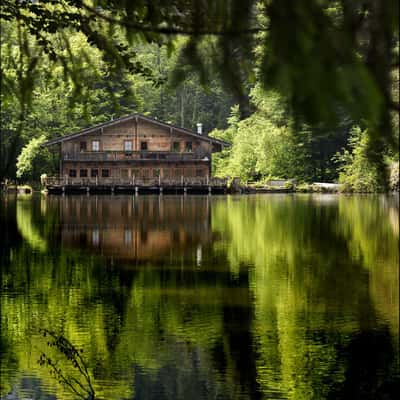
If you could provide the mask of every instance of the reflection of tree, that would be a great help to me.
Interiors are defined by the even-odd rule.
[[[341,200],[349,216],[362,212],[359,223],[374,226],[371,238],[366,242],[367,234],[359,232],[353,221],[340,214],[336,198],[262,196],[243,199],[239,202],[234,199],[224,199],[213,205],[213,227],[229,237],[228,255],[235,274],[239,265],[244,262],[253,266],[250,285],[254,289],[255,307],[254,335],[259,346],[259,359],[257,363],[258,380],[265,395],[279,396],[285,394],[294,399],[326,398],[335,393],[348,393],[349,389],[361,388],[357,395],[364,396],[369,392],[374,393],[375,388],[389,385],[395,374],[394,351],[385,321],[381,322],[376,310],[380,312],[381,304],[398,303],[398,297],[390,296],[398,285],[398,275],[391,262],[398,257],[396,241],[389,232],[383,233],[388,225],[379,205],[370,200],[364,205],[345,198]],[[387,298],[371,296],[371,283],[373,263],[378,255],[381,260],[381,274],[386,276],[385,282],[391,282]],[[375,258],[357,258],[354,248],[347,246],[353,240],[343,234],[343,227],[362,241],[366,249],[360,248],[364,255],[374,241],[386,240],[385,247],[381,253],[376,246]],[[379,335],[380,349],[386,349],[388,355],[384,362],[374,351],[369,352],[369,346],[373,346]],[[368,374],[355,376],[353,366],[362,364],[364,359],[368,370]],[[387,314],[393,319],[397,314],[391,309]],[[357,346],[362,347],[364,353],[351,350]],[[349,357],[360,357],[355,360]]]
[[[223,333],[224,353],[223,357],[227,360],[227,366],[232,372],[232,378],[234,382],[239,382],[241,390],[249,395],[250,399],[261,399],[260,387],[257,381],[257,374],[256,365],[257,353],[255,349],[252,325],[254,321],[253,299],[249,287],[249,271],[247,266],[240,268],[239,273],[236,279],[230,279],[230,284],[244,289],[243,292],[243,301],[239,304],[233,304],[225,303],[223,309]],[[217,354],[214,353],[216,360],[218,362]],[[219,358],[223,355],[220,352]]]
[[[370,290],[375,306],[381,317],[387,320],[393,335],[397,337],[399,333],[399,267],[399,251],[394,251],[398,246],[398,233],[392,223],[393,214],[397,214],[397,228],[399,223],[398,216],[398,198],[393,197],[371,196],[365,197],[359,196],[339,200],[339,215],[342,222],[338,228],[345,238],[352,256],[369,271]]]
[[[47,243],[46,241],[35,228],[31,220],[31,209],[29,200],[18,200],[17,205],[17,209],[16,218],[18,229],[23,238],[30,244],[32,248],[41,251],[46,251],[47,247]]]
[[[391,377],[395,376],[396,359],[392,341],[396,336],[394,311],[399,299],[384,296],[395,293],[399,277],[393,267],[398,256],[396,243],[379,202],[367,201],[363,204],[348,197],[324,203],[314,197],[266,197],[212,198],[212,227],[214,243],[203,242],[201,265],[196,262],[196,248],[190,240],[182,245],[183,252],[172,252],[162,258],[163,262],[120,263],[112,257],[97,257],[69,248],[60,248],[62,227],[59,218],[63,198],[48,203],[43,216],[38,216],[36,202],[24,215],[42,236],[54,238],[46,252],[32,252],[30,241],[19,242],[18,231],[14,234],[12,260],[2,253],[1,284],[9,292],[1,298],[1,341],[7,344],[7,357],[23,377],[23,371],[31,371],[63,399],[69,397],[36,362],[44,345],[42,336],[29,334],[33,327],[53,327],[78,347],[83,348],[96,393],[101,398],[212,398],[223,392],[222,399],[284,397],[298,399],[343,397],[349,394],[390,393]],[[383,250],[370,246],[381,238],[385,243]],[[88,207],[80,200],[75,202],[70,198],[75,214],[78,205]],[[4,374],[9,388],[14,377]],[[202,219],[202,213],[197,210],[193,220]],[[66,362],[64,369],[70,374],[70,367]],[[212,229],[207,220],[205,231]],[[4,370],[3,353],[0,367]]]
[[[232,342],[227,348],[228,367],[236,369],[235,377],[240,377],[240,362],[244,360],[246,349],[244,345],[241,351],[241,359],[231,354],[237,345],[229,336],[234,337],[233,329],[248,330],[248,325],[234,327],[229,325],[229,320],[234,321],[234,314],[224,323],[224,312],[243,307],[243,316],[251,305],[248,296],[248,276],[239,286],[230,276],[223,253],[215,256],[207,245],[202,249],[202,263],[199,265],[193,253],[197,251],[196,247],[184,257],[179,253],[169,255],[163,264],[150,264],[135,269],[126,262],[122,268],[116,268],[115,260],[84,255],[81,251],[60,249],[60,241],[54,241],[49,252],[32,254],[29,242],[23,242],[15,254],[10,278],[14,287],[23,287],[29,281],[28,292],[21,290],[1,304],[3,315],[12,309],[11,318],[1,322],[10,336],[19,364],[20,371],[34,371],[49,387],[53,387],[61,399],[69,397],[53,381],[46,370],[39,369],[35,362],[40,356],[39,349],[43,348],[43,342],[40,337],[28,334],[32,326],[54,327],[79,347],[85,349],[85,355],[93,377],[93,387],[100,398],[132,398],[138,390],[148,390],[155,381],[164,388],[170,399],[175,397],[174,383],[189,393],[196,393],[197,398],[207,398],[199,387],[207,388],[208,393],[226,393],[224,398],[249,397],[245,382],[241,385],[236,383],[227,370],[218,371],[212,367],[216,340],[225,343]],[[55,218],[53,227],[46,225],[45,230],[49,236],[56,232],[55,238],[59,239],[60,222]],[[195,218],[204,230],[210,223],[204,220],[201,214]],[[25,307],[26,297],[39,300],[31,303],[28,311]],[[63,367],[66,373],[73,373],[67,362]],[[45,212],[54,215],[54,210],[50,205]],[[25,340],[33,350],[29,353],[25,351],[26,345]],[[232,303],[231,307],[226,307],[227,302]],[[208,261],[212,256],[213,262]]]
[[[3,329],[0,329],[0,348],[1,352],[0,365],[0,369],[1,385],[0,394],[7,393],[12,391],[12,378],[14,371],[17,371],[19,366],[19,361],[16,355],[13,350],[12,342]]]
[[[1,376],[9,386],[24,371],[33,371],[40,376],[47,387],[53,387],[59,398],[68,398],[61,387],[54,386],[55,382],[46,371],[39,369],[36,363],[44,344],[40,336],[29,334],[37,327],[54,327],[87,351],[88,363],[93,370],[99,371],[96,378],[111,378],[110,366],[107,362],[118,328],[118,322],[122,320],[124,313],[123,304],[126,304],[126,285],[130,285],[131,276],[128,280],[123,274],[114,276],[109,267],[97,259],[66,251],[60,251],[59,243],[52,241],[52,247],[45,253],[33,253],[29,242],[20,243],[16,242],[12,260],[1,257],[2,286],[10,295],[2,296],[0,304],[1,308],[1,331],[8,344],[8,354],[19,366],[11,371],[7,369],[6,357],[1,357]],[[110,399],[111,393],[103,389],[103,385],[95,381],[96,391]],[[121,389],[121,393],[131,392],[124,384]],[[118,394],[118,384],[113,387],[114,393]],[[33,209],[28,215],[31,224]],[[54,223],[53,230],[58,230],[58,224]]]
[[[176,398],[176,390],[170,386],[179,385],[184,392],[189,391],[191,395],[177,398],[213,398],[212,393],[224,393],[224,398],[231,399],[242,396],[252,398],[256,392],[255,367],[247,369],[256,360],[248,353],[251,342],[251,304],[247,283],[229,279],[229,274],[225,270],[226,260],[220,257],[212,264],[204,263],[200,272],[197,267],[186,264],[184,269],[168,267],[161,271],[145,270],[139,274],[133,285],[124,329],[120,336],[130,335],[130,341],[122,341],[116,351],[118,359],[125,358],[129,364],[137,365],[138,371],[152,371],[153,378],[141,375],[135,379],[135,390],[146,394],[145,399],[169,394],[171,399]],[[205,384],[209,391],[207,396],[198,388]],[[160,391],[155,395],[151,388],[154,384]],[[239,316],[247,317],[248,323]]]
[[[2,294],[6,292],[10,286],[14,283],[11,277],[12,270],[11,266],[13,255],[12,251],[21,239],[20,234],[15,223],[16,217],[16,202],[13,197],[4,196],[0,196],[0,289],[0,319],[1,323],[0,330],[0,379],[1,383],[0,388],[0,395],[12,391],[12,379],[14,372],[19,369],[19,359],[14,351],[14,342],[13,337],[7,329],[4,329],[4,322],[9,318],[4,312],[12,309],[4,305],[7,301],[7,296],[5,299]]]

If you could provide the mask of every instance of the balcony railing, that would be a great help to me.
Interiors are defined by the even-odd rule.
[[[147,151],[93,151],[90,152],[63,153],[62,156],[63,161],[115,161],[146,160],[174,161],[208,160],[204,158],[206,157],[210,160],[210,155],[203,151],[187,152],[175,152],[165,151],[161,152]]]
[[[165,186],[201,186],[224,187],[227,185],[227,178],[193,177],[182,177],[168,178],[156,177],[142,178],[144,177],[136,178],[115,178],[109,177],[110,178],[99,177],[89,178],[53,177],[48,177],[44,178],[43,183],[46,187],[51,186],[55,187],[70,186]]]

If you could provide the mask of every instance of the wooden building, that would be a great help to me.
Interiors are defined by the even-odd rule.
[[[121,189],[132,187],[159,187],[212,186],[221,182],[212,178],[211,173],[211,163],[212,153],[220,151],[229,144],[201,133],[201,129],[195,132],[166,123],[157,120],[140,114],[133,114],[128,116],[106,122],[69,135],[48,141],[45,146],[59,145],[60,155],[60,173],[58,177],[47,178],[46,185],[49,190],[54,190],[62,188],[80,188],[89,190],[93,188],[105,187]]]

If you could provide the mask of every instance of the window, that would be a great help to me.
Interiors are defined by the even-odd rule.
[[[129,177],[129,170],[127,169],[121,169],[121,178],[125,178],[125,179]]]
[[[124,244],[126,245],[130,245],[132,241],[132,230],[128,229],[125,229],[124,232]]]
[[[196,169],[196,177],[200,177],[203,176],[203,172],[202,169]]]
[[[75,177],[77,176],[77,172],[76,169],[70,169],[69,172],[69,177]]]
[[[99,151],[100,149],[100,141],[96,140],[93,140],[92,143],[92,151]]]
[[[96,246],[99,245],[100,239],[99,231],[98,229],[94,229],[92,232],[92,244]]]
[[[185,148],[186,152],[192,152],[192,142],[186,142],[185,144]]]
[[[132,141],[130,140],[125,140],[124,143],[124,151],[128,152],[132,151]]]
[[[172,149],[175,152],[179,152],[180,150],[180,142],[173,142]]]
[[[147,151],[148,149],[148,143],[145,141],[141,141],[141,150],[143,151]]]
[[[170,176],[170,170],[168,168],[164,168],[166,169],[163,169],[163,177],[165,178],[169,178]]]
[[[146,243],[148,238],[148,236],[147,231],[141,231],[140,235],[141,239],[142,244],[143,243]]]
[[[134,177],[138,177],[139,175],[139,170],[137,169],[132,169],[131,172],[131,176]]]
[[[87,177],[87,169],[80,169],[80,177]]]
[[[154,178],[158,178],[160,175],[160,170],[158,169],[153,169],[153,176]]]
[[[186,176],[190,177],[194,177],[195,176],[194,174],[195,172],[193,168],[188,168],[186,171]]]
[[[80,151],[86,151],[87,149],[87,145],[86,141],[82,141],[81,143],[80,141]]]
[[[97,177],[98,175],[98,169],[91,169],[91,177]]]
[[[104,178],[106,178],[110,176],[110,170],[108,169],[102,169],[102,175],[100,175]]]

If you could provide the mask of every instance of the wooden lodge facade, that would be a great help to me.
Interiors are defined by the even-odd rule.
[[[46,178],[45,185],[49,192],[84,191],[114,191],[133,190],[137,191],[154,190],[163,191],[163,189],[175,191],[225,189],[226,180],[212,178],[211,163],[212,153],[220,151],[229,144],[223,141],[202,134],[201,130],[197,133],[138,114],[133,114],[128,116],[106,122],[69,135],[48,141],[43,146],[59,145],[60,159],[60,169],[59,176]]]

